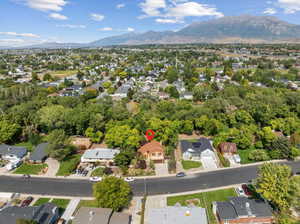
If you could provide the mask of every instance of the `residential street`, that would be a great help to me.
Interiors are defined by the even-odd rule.
[[[232,169],[228,169],[203,173],[189,175],[183,178],[171,177],[158,178],[140,179],[135,180],[135,182],[131,184],[135,195],[138,196],[142,195],[146,192],[150,195],[166,194],[171,193],[175,193],[212,188],[248,182],[252,179],[256,177],[257,171],[257,166],[248,166]],[[17,192],[22,193],[47,195],[88,197],[92,195],[92,183],[88,180],[80,180],[57,178],[33,178],[26,180],[21,177],[16,177],[0,176],[0,192]],[[284,163],[293,167],[294,172],[300,172],[300,161],[295,162],[288,162]]]

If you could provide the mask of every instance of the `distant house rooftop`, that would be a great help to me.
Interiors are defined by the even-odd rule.
[[[27,153],[27,149],[25,147],[13,146],[8,145],[4,144],[1,144],[0,147],[0,157],[6,156],[9,155],[13,155],[17,157],[18,158],[23,158]]]
[[[29,160],[32,162],[42,162],[46,159],[48,155],[47,150],[47,146],[48,148],[49,143],[42,143],[40,144],[36,147],[34,152],[30,155]]]
[[[175,207],[169,207],[158,209],[151,209],[148,216],[149,224],[207,224],[207,218],[206,211],[204,208],[194,207],[179,207],[173,206]]]
[[[198,139],[193,141],[189,140],[182,140],[180,141],[182,153],[189,151],[197,153],[200,153],[208,149],[211,150],[213,150],[210,140],[206,138],[200,138]]]
[[[116,149],[100,148],[95,148],[97,149],[86,150],[82,156],[81,159],[82,162],[95,162],[98,160],[113,160],[116,155],[120,153],[120,150]]]
[[[16,224],[17,219],[22,219],[33,220],[40,224],[51,224],[56,223],[59,217],[59,210],[57,206],[51,203],[47,203],[40,206],[19,207],[15,206],[8,207],[0,211],[0,223],[3,224]]]

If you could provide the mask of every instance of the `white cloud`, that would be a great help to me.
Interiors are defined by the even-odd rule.
[[[127,30],[129,32],[134,32],[136,30],[134,28],[128,27]]]
[[[191,16],[197,17],[206,16],[222,17],[224,16],[223,13],[217,11],[217,9],[204,4],[200,4],[196,2],[187,2],[185,3],[179,4],[169,9],[166,16],[169,17],[181,18]]]
[[[123,4],[117,4],[116,7],[118,9],[124,8],[126,5],[122,3]]]
[[[104,27],[97,30],[102,31],[112,31],[114,29],[110,27]]]
[[[25,37],[36,38],[38,38],[41,37],[35,34],[29,33],[24,33],[8,32],[0,32],[0,35],[14,36]]]
[[[90,16],[91,19],[95,21],[101,21],[106,17],[104,15],[95,13],[91,13]]]
[[[26,5],[30,7],[31,8],[42,11],[61,11],[63,8],[67,3],[67,1],[63,0],[24,0],[26,1]]]
[[[84,25],[79,25],[67,24],[64,24],[60,25],[56,25],[56,27],[66,28],[75,29],[84,29],[87,27]]]
[[[282,8],[283,8],[285,13],[288,14],[292,14],[298,12],[296,11],[300,11],[300,1],[298,0],[278,0],[278,5]]]
[[[11,43],[21,43],[26,42],[22,39],[0,39],[0,44],[6,43],[4,44]]]
[[[138,18],[154,17],[158,17],[155,22],[162,23],[183,23],[186,16],[187,17],[192,17],[213,16],[218,18],[225,16],[214,7],[209,5],[197,3],[197,2],[185,0],[144,0],[140,5],[141,8],[144,14]]]
[[[56,20],[66,20],[69,18],[67,16],[57,13],[53,13],[49,14],[49,17]]]
[[[142,11],[146,14],[141,17],[157,16],[160,16],[161,12],[160,9],[163,9],[167,7],[165,0],[146,0],[140,4]]]
[[[183,23],[183,21],[175,19],[169,19],[157,18],[159,19],[154,20],[158,23],[172,24],[179,23]]]
[[[277,13],[277,10],[273,8],[267,8],[263,13],[263,14],[272,15]]]

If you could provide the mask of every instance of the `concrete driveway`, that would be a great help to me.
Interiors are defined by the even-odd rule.
[[[50,158],[49,158],[44,162],[48,165],[48,169],[47,171],[44,175],[44,176],[51,177],[55,177],[57,172],[59,168],[59,162],[57,160]]]
[[[168,171],[168,166],[166,162],[165,163],[161,163],[155,164],[155,170],[156,176],[164,176],[169,174]]]
[[[208,157],[202,157],[201,160],[204,170],[205,169],[209,170],[216,169],[218,168],[215,160],[213,159],[215,158],[210,157],[206,156]]]

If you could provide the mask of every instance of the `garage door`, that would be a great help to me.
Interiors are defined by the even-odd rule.
[[[217,165],[215,161],[212,157],[208,156],[203,156],[201,160],[202,164],[204,169],[217,169]]]

